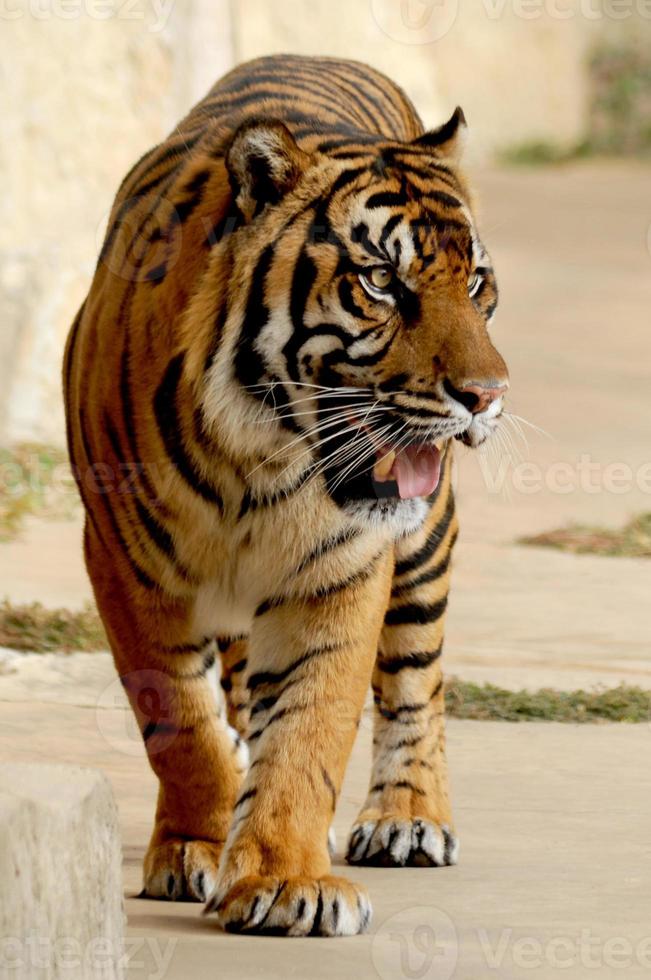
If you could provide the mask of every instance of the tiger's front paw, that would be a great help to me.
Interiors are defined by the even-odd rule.
[[[240,879],[223,896],[218,893],[208,902],[205,913],[216,912],[219,925],[227,931],[288,936],[344,936],[355,935],[365,931],[371,919],[371,907],[368,895],[364,888],[343,878],[328,876],[315,879],[304,877],[291,877],[285,880],[271,876],[251,876]]]
[[[217,878],[219,860],[223,845],[207,841],[194,840],[190,841],[171,841],[149,847],[144,863],[144,879],[143,896],[174,901],[183,900],[204,902],[214,889]]]
[[[346,858],[349,864],[391,867],[418,866],[433,866],[437,867],[457,864],[459,842],[449,827],[421,818],[407,819],[387,816],[380,819],[362,820],[353,826],[349,840]]]

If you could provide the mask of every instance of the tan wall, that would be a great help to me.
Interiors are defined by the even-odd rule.
[[[57,14],[58,6],[40,0],[41,20],[29,13],[30,0],[4,0],[0,15],[0,63],[3,131],[0,170],[0,315],[0,440],[34,439],[61,442],[63,429],[59,371],[65,335],[88,286],[109,209],[119,181],[138,156],[165,135],[187,108],[203,94],[217,75],[231,66],[233,57],[228,17],[214,18],[219,5],[215,0],[164,0],[156,7],[141,2],[130,5],[130,16],[118,15],[127,8],[124,0],[67,0],[70,11],[78,14],[66,20]],[[87,13],[111,8],[116,15],[105,21]],[[21,14],[7,19],[7,10]]]
[[[3,132],[0,172],[0,409],[0,440],[33,438],[61,442],[63,428],[59,389],[59,367],[65,334],[91,277],[103,226],[117,184],[136,157],[165,134],[176,120],[232,62],[276,51],[337,54],[369,61],[402,83],[429,124],[438,123],[460,102],[471,124],[471,158],[480,162],[501,147],[534,138],[568,142],[580,137],[586,112],[585,52],[596,35],[651,31],[651,0],[600,0],[230,0],[86,0],[0,0],[0,68]],[[607,9],[632,14],[620,20],[598,14],[601,1]]]

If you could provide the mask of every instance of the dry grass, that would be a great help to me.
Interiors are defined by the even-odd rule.
[[[590,554],[608,556],[633,557],[651,557],[651,513],[645,513],[634,518],[620,529],[608,529],[577,525],[542,533],[521,539],[519,543],[536,546],[549,547],[577,554]]]
[[[100,619],[94,607],[88,604],[80,613],[64,609],[47,609],[38,603],[26,605],[14,605],[6,600],[0,606],[0,645],[14,650],[40,653],[53,652],[94,652],[108,649],[108,642]]]
[[[56,519],[68,519],[78,511],[80,504],[66,455],[63,450],[35,444],[23,444],[10,448],[0,448],[0,542],[10,540],[18,534],[26,517],[31,515]]]

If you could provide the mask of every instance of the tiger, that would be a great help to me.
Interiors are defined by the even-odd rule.
[[[441,661],[452,552],[458,531],[452,475],[454,441],[476,448],[496,431],[509,382],[507,367],[488,335],[499,295],[492,263],[476,229],[471,192],[458,164],[468,128],[460,107],[438,128],[426,130],[408,96],[384,75],[360,62],[280,54],[249,61],[226,74],[164,140],[135,163],[118,190],[89,291],[67,337],[63,373],[69,455],[85,511],[83,545],[86,567],[124,691],[133,710],[158,787],[154,827],[143,864],[143,896],[202,902],[224,931],[293,936],[345,936],[366,931],[373,913],[366,887],[332,872],[332,820],[352,746],[372,691],[373,753],[368,794],[350,833],[344,857],[350,866],[443,867],[456,864],[459,846],[451,814],[445,753],[445,693]]]

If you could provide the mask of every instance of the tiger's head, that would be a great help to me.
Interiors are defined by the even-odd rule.
[[[315,449],[314,467],[322,470],[332,496],[340,502],[404,501],[431,496],[438,483],[443,451],[452,437],[474,448],[486,440],[497,426],[509,380],[505,362],[490,340],[489,326],[497,305],[497,286],[490,259],[476,229],[467,187],[456,166],[467,126],[459,108],[445,125],[410,142],[395,142],[377,136],[334,141],[332,150],[307,153],[279,120],[248,121],[235,134],[225,159],[242,223],[234,253],[231,279],[246,291],[230,353],[235,380],[292,441],[302,432]]]

